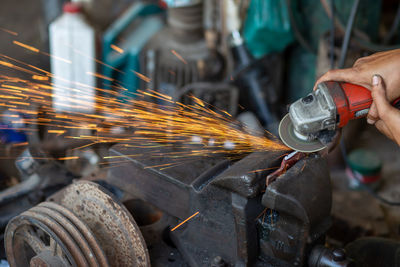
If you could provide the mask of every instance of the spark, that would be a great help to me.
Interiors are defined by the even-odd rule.
[[[63,157],[57,159],[59,160],[70,160],[79,159],[79,156],[72,156],[70,157]]]
[[[111,44],[110,47],[115,51],[121,54],[125,53],[123,52],[125,51],[121,48],[113,44]]]
[[[11,67],[11,69],[14,65],[11,63],[4,61],[0,61],[0,64],[6,67]]]
[[[34,75],[33,74],[32,79],[42,81],[48,81],[49,79],[49,77],[40,75]]]
[[[173,54],[181,61],[185,64],[187,64],[186,60],[178,53],[174,50],[171,50],[172,55]]]
[[[69,47],[73,49],[74,53],[78,54],[82,56],[90,59],[94,61],[99,64],[111,69],[118,72],[122,74],[126,74],[124,72],[103,62],[100,60],[87,55],[81,51],[69,45],[66,45]]]
[[[28,145],[28,142],[22,142],[20,143],[16,143],[12,144],[13,147],[26,146]]]
[[[34,52],[38,53],[40,50],[32,46],[19,42],[14,40],[13,43],[19,46],[29,50],[33,52]]]
[[[18,33],[10,30],[9,29],[1,28],[0,26],[0,30],[1,30],[12,35],[17,36],[18,36]]]
[[[171,228],[171,232],[176,230],[176,229],[180,227],[191,219],[198,215],[200,213],[198,212],[195,213],[183,221],[172,229]]]
[[[62,134],[66,132],[65,130],[49,130],[46,132],[51,133],[58,134]]]
[[[71,64],[73,63],[69,60],[56,56],[55,55],[44,52],[41,51],[42,54],[55,59],[61,61],[65,62],[66,63]]]
[[[86,72],[86,74],[94,76],[98,78],[104,79],[106,80],[113,81],[115,80],[111,78],[98,73]]]
[[[135,74],[137,76],[144,81],[148,83],[152,80],[151,79],[144,75],[133,70],[132,70]]]

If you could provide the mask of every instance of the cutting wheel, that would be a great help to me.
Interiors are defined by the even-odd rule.
[[[294,127],[289,115],[288,113],[281,121],[279,127],[279,135],[284,144],[289,147],[297,151],[309,153],[319,151],[327,147],[318,140],[319,139],[309,141],[307,140],[303,140],[296,136]]]

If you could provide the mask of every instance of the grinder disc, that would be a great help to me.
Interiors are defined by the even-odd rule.
[[[312,140],[303,140],[296,136],[294,127],[289,115],[288,113],[281,121],[279,127],[279,135],[284,144],[294,150],[308,153],[320,151],[326,147],[325,145],[321,143],[318,139]]]

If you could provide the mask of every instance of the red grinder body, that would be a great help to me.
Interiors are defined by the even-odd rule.
[[[350,120],[359,118],[364,117],[367,115],[373,101],[370,90],[362,86],[349,83],[341,82],[330,81],[325,83],[336,105],[338,118],[337,119],[339,128],[345,126]],[[400,98],[399,98],[393,102],[393,105],[399,108],[400,104]]]

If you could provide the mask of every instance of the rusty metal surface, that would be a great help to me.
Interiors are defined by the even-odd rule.
[[[86,223],[96,237],[105,253],[109,262],[114,266],[150,266],[150,260],[145,242],[136,223],[125,207],[121,204],[109,194],[100,185],[86,181],[79,181],[65,188],[60,199],[60,204],[70,210]]]
[[[88,227],[71,212],[59,205],[54,203],[44,202],[38,206],[34,207],[18,216],[13,219],[7,227],[6,231],[5,242],[7,257],[11,266],[78,266],[105,267],[109,266],[106,258],[102,250]],[[58,265],[54,265],[55,261]]]
[[[260,245],[263,257],[278,260],[282,266],[302,266],[306,263],[307,252],[310,247],[317,245],[323,244],[324,235],[331,225],[331,220],[330,215],[332,199],[330,179],[326,160],[316,155],[310,155],[299,161],[268,186],[262,198],[262,204],[270,210],[266,220],[259,220],[260,230],[261,236]]]
[[[94,255],[94,258],[97,259],[99,266],[104,266],[104,267],[108,266],[107,259],[97,240],[86,224],[81,221],[78,217],[69,210],[55,203],[47,202],[43,202],[38,206],[50,208],[55,212],[60,213],[72,223],[79,231],[79,233],[83,235],[83,237],[87,242]]]
[[[69,249],[73,249],[71,238],[65,242],[69,243],[70,247],[67,247],[58,235],[52,231],[51,226],[50,227],[43,222],[41,216],[35,216],[35,212],[25,212],[22,214],[14,218],[8,225],[6,230],[5,243],[7,258],[11,267],[29,266],[31,259],[45,250],[50,250],[55,255],[60,258],[63,263],[61,266],[77,266],[77,262],[86,263],[82,255],[76,262],[71,253],[69,253]],[[43,240],[43,235],[39,234],[41,231],[48,234],[51,239],[47,242]],[[68,237],[64,231],[63,235]]]

